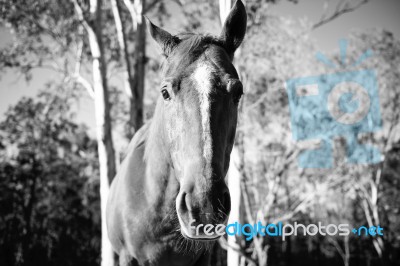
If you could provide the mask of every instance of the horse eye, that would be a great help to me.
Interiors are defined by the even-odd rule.
[[[165,100],[170,100],[171,99],[169,94],[167,90],[165,89],[164,88],[161,92],[164,99]]]
[[[239,82],[234,82],[229,89],[231,91],[233,99],[233,102],[236,104],[238,104],[240,100],[242,95],[243,95],[243,88],[241,83]]]

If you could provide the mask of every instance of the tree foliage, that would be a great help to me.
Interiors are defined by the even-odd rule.
[[[0,124],[0,196],[0,265],[98,265],[100,248],[100,210],[98,190],[99,183],[96,159],[96,144],[86,133],[86,127],[73,123],[70,108],[70,98],[43,91],[38,99],[24,98],[8,110],[6,117]]]

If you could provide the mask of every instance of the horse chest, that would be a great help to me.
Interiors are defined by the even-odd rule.
[[[209,253],[205,249],[194,244],[192,246],[191,244],[181,240],[174,240],[170,241],[164,241],[142,244],[140,248],[137,250],[139,254],[136,257],[136,258],[140,265],[157,266],[203,266],[208,265]]]

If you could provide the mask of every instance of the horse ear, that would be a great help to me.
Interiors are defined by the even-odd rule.
[[[166,31],[159,27],[153,24],[148,18],[144,16],[145,18],[147,27],[149,32],[151,36],[156,42],[159,46],[161,49],[163,54],[167,57],[179,42],[179,38],[172,35]]]
[[[232,58],[236,49],[239,47],[243,40],[246,32],[247,21],[247,17],[246,10],[241,0],[237,0],[231,10],[225,21],[220,37],[223,42],[228,53]]]

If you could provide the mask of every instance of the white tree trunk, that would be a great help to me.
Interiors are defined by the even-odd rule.
[[[237,166],[239,164],[240,160],[237,148],[234,147],[231,154],[230,164],[228,174],[228,187],[230,192],[231,198],[231,210],[228,223],[240,222],[240,213],[241,193],[240,184],[241,176]],[[228,236],[227,262],[228,266],[240,266],[240,257],[238,252],[228,247],[233,247],[238,249],[240,248],[236,241],[236,236]]]
[[[120,9],[119,0],[110,0],[116,28],[119,47],[120,52],[122,56],[122,60],[121,61],[124,72],[124,87],[125,91],[129,98],[133,97],[132,96],[133,85],[132,69],[128,51],[127,46],[126,33],[126,29],[124,23],[122,22]]]
[[[230,9],[231,11],[232,0],[219,0],[219,4],[220,16],[221,25],[223,25],[225,21],[227,16],[228,16]]]
[[[231,200],[231,210],[228,223],[240,222],[240,214],[241,192],[241,188],[240,184],[241,176],[237,166],[240,164],[240,160],[237,148],[234,146],[231,154],[229,170],[228,175],[228,187],[230,192]],[[238,252],[233,249],[240,249],[240,246],[237,244],[235,236],[228,236],[227,263],[228,266],[240,266],[240,256]],[[220,17],[221,25],[223,25],[231,9],[232,4],[232,0],[219,0]]]
[[[103,80],[100,61],[99,59],[93,59],[93,85],[95,93],[96,133],[97,140],[100,171],[100,188],[101,210],[101,227],[102,237],[101,266],[110,266],[114,265],[114,255],[112,247],[108,237],[106,223],[106,205],[109,192],[109,187],[113,178],[116,173],[115,155],[111,132],[111,124],[109,110],[108,96],[106,90],[103,85],[102,78]]]
[[[98,152],[100,171],[100,189],[101,211],[101,230],[102,234],[101,239],[101,266],[111,266],[115,265],[114,258],[114,254],[107,232],[105,212],[107,199],[109,192],[109,186],[116,173],[116,168],[115,153],[113,144],[110,111],[110,107],[107,83],[107,72],[105,63],[102,37],[102,28],[103,24],[102,11],[102,0],[91,0],[89,14],[91,21],[86,20],[83,10],[78,1],[74,0],[74,6],[77,12],[78,16],[86,31],[92,56],[93,94],[94,92],[96,129],[96,135],[98,147]]]
[[[112,137],[110,110],[110,106],[106,81],[106,68],[104,64],[104,60],[101,45],[98,38],[89,34],[89,41],[93,57],[92,68],[93,66],[93,85],[95,96],[95,108],[96,130],[96,134],[98,146],[98,151],[100,170],[100,189],[101,209],[102,241],[101,264],[103,266],[110,266],[114,265],[114,255],[112,247],[108,237],[106,223],[106,205],[109,192],[109,186],[116,173],[116,167],[115,154]]]

